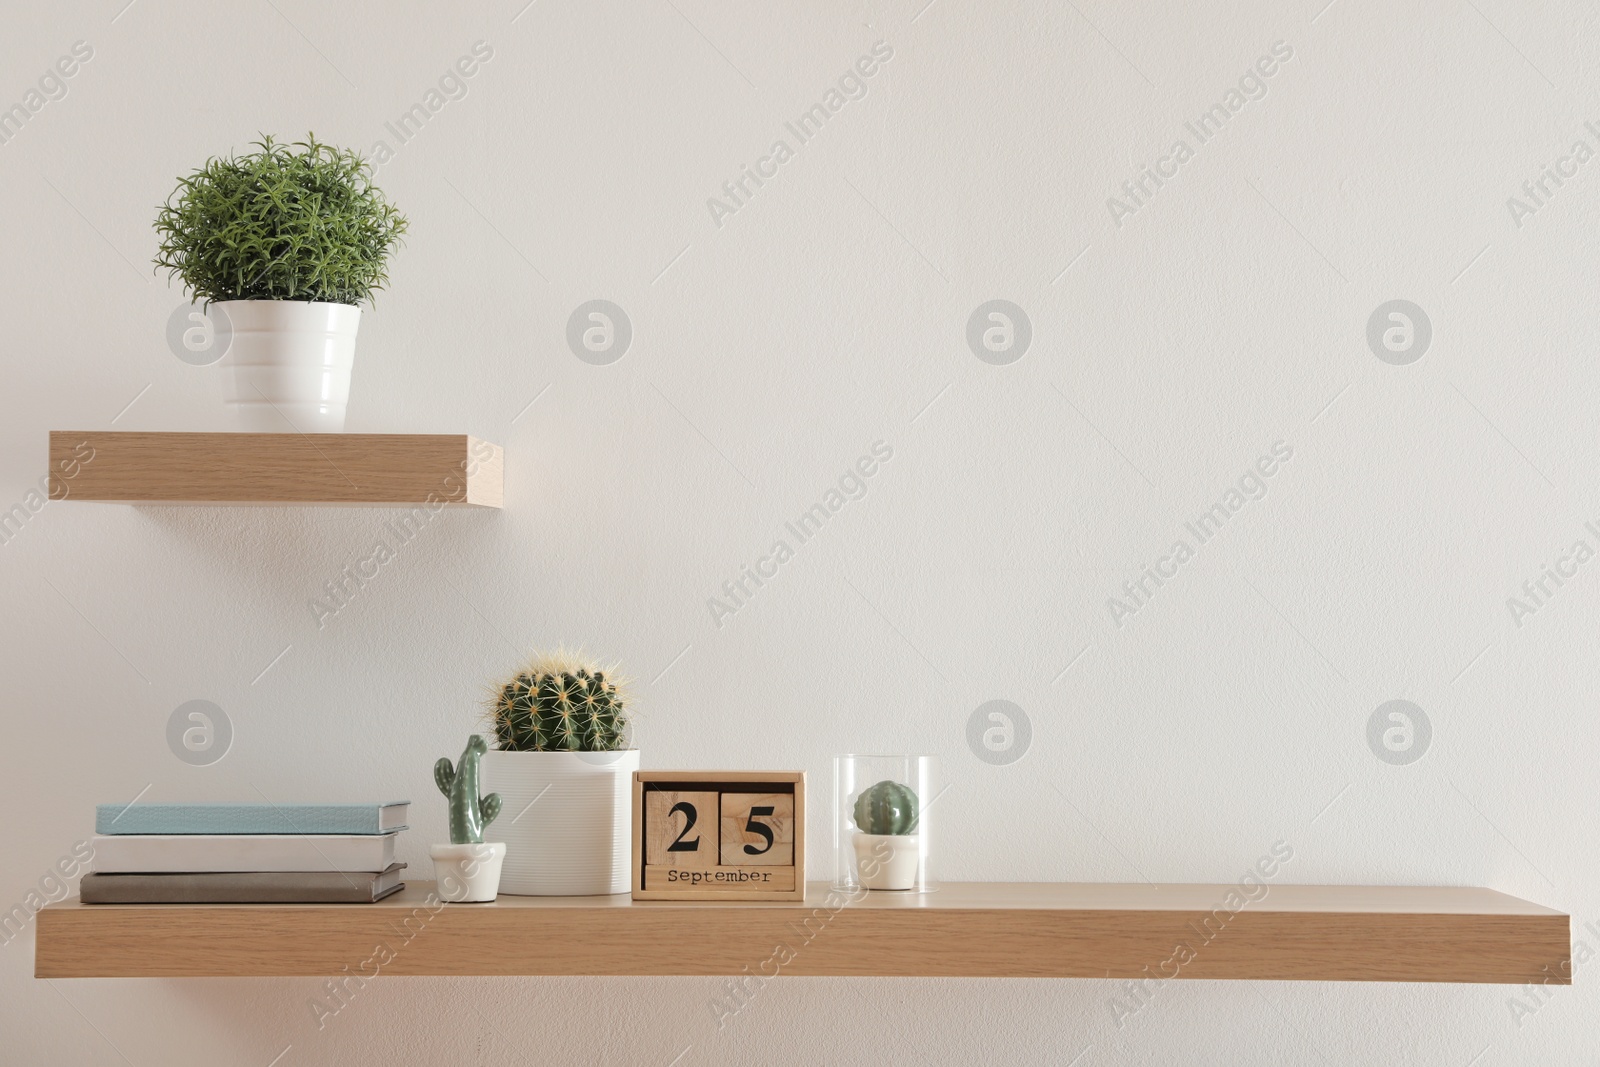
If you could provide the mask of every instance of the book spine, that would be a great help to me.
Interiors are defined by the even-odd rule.
[[[264,806],[134,805],[100,805],[96,812],[96,833],[110,836],[207,834],[211,835],[302,834],[375,835],[391,831],[380,829],[383,808],[371,806],[279,807]]]
[[[336,871],[362,873],[380,872],[392,864],[395,834],[378,835],[320,836],[290,835],[136,835],[96,836],[92,870],[97,873],[285,872]]]
[[[182,875],[88,874],[80,881],[80,900],[85,904],[142,904],[261,903],[371,903],[375,898],[371,879],[359,879],[339,885],[317,880],[275,882],[247,874],[231,879],[209,876],[198,879]]]

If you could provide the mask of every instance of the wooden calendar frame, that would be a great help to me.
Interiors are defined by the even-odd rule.
[[[805,771],[646,771],[633,773],[631,871],[632,900],[776,901],[804,901],[805,895]],[[681,886],[660,884],[663,868],[646,862],[652,829],[647,828],[647,799],[650,793],[718,794],[717,825],[718,862],[685,870],[711,871],[752,871],[748,866],[721,864],[723,807],[726,797],[747,794],[788,794],[793,796],[791,855],[789,864],[768,862],[759,873],[781,883],[776,889],[744,884],[690,884]]]

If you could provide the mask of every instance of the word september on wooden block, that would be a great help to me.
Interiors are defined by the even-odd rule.
[[[633,776],[632,898],[638,900],[804,900],[804,867],[805,781],[804,771],[636,771]]]

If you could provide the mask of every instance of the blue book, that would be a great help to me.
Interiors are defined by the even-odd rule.
[[[378,835],[406,829],[408,801],[375,804],[313,804],[287,805],[232,803],[97,805],[95,833],[106,835],[286,835],[301,834]]]

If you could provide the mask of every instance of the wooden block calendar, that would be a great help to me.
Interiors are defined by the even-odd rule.
[[[803,771],[636,771],[633,776],[632,898],[638,900],[804,900],[804,870],[805,776]]]

